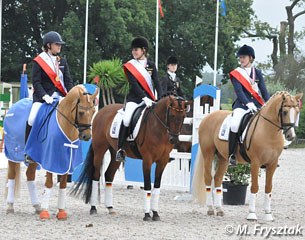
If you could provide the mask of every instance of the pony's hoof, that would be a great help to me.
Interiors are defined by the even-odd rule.
[[[215,213],[213,209],[209,209],[207,212],[208,217],[209,216],[211,216],[215,215]]]
[[[40,214],[42,210],[40,204],[35,204],[37,205],[33,205],[33,206],[35,210],[35,214]]]
[[[149,213],[145,213],[145,215],[143,219],[143,221],[152,221],[152,218]]]
[[[251,212],[250,212],[247,217],[247,220],[252,221],[257,221],[258,219],[255,213]]]
[[[223,210],[221,209],[217,209],[216,212],[216,216],[220,216],[223,217],[225,215]]]
[[[113,207],[109,207],[107,208],[110,215],[116,215],[117,214],[115,210],[114,211]]]
[[[152,220],[155,221],[160,221],[161,220],[159,214],[158,216],[158,212],[157,211],[153,211],[153,215]]]
[[[47,210],[43,210],[39,213],[41,214],[39,215],[41,220],[43,220],[50,219],[50,215],[48,211]]]
[[[6,210],[6,214],[14,214],[14,208],[9,208]]]
[[[269,221],[267,222],[274,221],[272,214],[273,213],[265,213],[263,219],[265,221]]]
[[[66,220],[68,216],[67,212],[64,210],[60,210],[57,214],[56,216],[58,220]]]
[[[97,214],[97,210],[95,206],[91,206],[90,213],[90,215],[94,215]]]

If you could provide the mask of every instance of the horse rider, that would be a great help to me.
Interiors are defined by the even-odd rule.
[[[66,60],[58,55],[61,51],[61,47],[65,44],[60,34],[54,31],[50,31],[43,36],[43,43],[42,52],[36,57],[33,60],[32,77],[32,81],[34,90],[33,95],[33,103],[27,123],[26,130],[25,140],[27,141],[30,131],[32,127],[37,114],[42,104],[43,103],[52,104],[54,99],[57,98],[64,97],[74,85],[70,75],[69,68]]]
[[[118,141],[118,150],[116,156],[116,160],[121,162],[125,161],[126,154],[124,148],[124,144],[127,137],[131,118],[135,110],[140,104],[144,102],[147,107],[151,107],[154,102],[157,98],[162,96],[162,89],[159,82],[157,69],[154,63],[148,59],[148,42],[146,38],[142,37],[137,37],[132,40],[131,45],[133,59],[124,64],[124,71],[127,78],[130,86],[129,91],[126,98],[126,102],[123,120],[120,129]],[[157,97],[155,94],[155,89],[157,92]]]
[[[246,113],[250,111],[254,112],[261,108],[264,104],[270,97],[265,85],[264,79],[260,70],[253,66],[253,62],[255,58],[255,52],[252,46],[244,45],[238,50],[237,55],[241,66],[237,68],[230,72],[230,78],[234,88],[235,93],[237,97],[232,106],[233,110],[232,116],[230,122],[229,145],[229,165],[235,166],[236,164],[235,153],[238,140],[238,131],[240,124],[241,120]]]
[[[169,93],[185,98],[183,92],[181,88],[181,81],[179,77],[177,77],[176,73],[178,66],[178,59],[174,56],[170,56],[167,60],[167,73],[162,77],[160,83],[161,81],[163,92],[164,94]]]

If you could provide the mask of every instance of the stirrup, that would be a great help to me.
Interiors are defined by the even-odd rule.
[[[231,154],[229,157],[229,166],[236,166],[237,164],[236,163],[236,159],[234,154]]]
[[[34,161],[27,155],[25,155],[25,163],[30,164],[35,163],[35,161]]]
[[[124,149],[119,149],[117,152],[116,157],[116,161],[123,162],[125,162],[125,159],[126,153]]]

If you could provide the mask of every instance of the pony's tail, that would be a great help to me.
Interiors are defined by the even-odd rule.
[[[15,197],[19,197],[20,195],[20,178],[21,172],[20,163],[16,163],[14,164],[15,170],[15,184],[14,193]],[[7,198],[8,192],[8,188],[5,184],[5,192],[4,196],[6,200]],[[8,173],[7,171],[6,182],[7,183],[8,181]],[[9,165],[8,167],[8,172],[9,170]]]
[[[197,200],[198,200],[199,204],[205,204],[206,200],[206,188],[204,178],[204,159],[199,145],[198,150],[197,156],[196,158],[196,162],[194,168],[194,172],[192,182],[192,194],[194,199]]]
[[[78,179],[77,178],[76,183],[69,194],[73,196],[78,198],[81,194],[81,196],[85,203],[89,203],[91,195],[92,189],[92,183],[94,171],[94,167],[93,163],[94,157],[94,152],[92,147],[91,143],[85,160],[82,167],[81,172]]]

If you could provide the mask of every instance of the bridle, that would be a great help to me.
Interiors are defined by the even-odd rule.
[[[292,122],[286,123],[283,120],[283,109],[284,107],[288,107],[289,109],[294,108],[299,106],[297,105],[284,105],[284,101],[282,101],[281,108],[279,109],[278,116],[280,119],[280,125],[277,124],[273,122],[261,114],[259,110],[258,115],[258,119],[261,115],[262,118],[278,128],[279,132],[282,129],[284,134],[292,128],[295,127],[295,123],[290,123]]]
[[[88,111],[93,108],[95,107],[93,106],[88,107],[80,105],[80,100],[79,98],[77,102],[71,111],[71,114],[75,109],[75,118],[74,122],[73,122],[58,109],[59,103],[58,105],[56,108],[56,109],[61,116],[62,116],[81,133],[86,130],[91,128],[91,124],[79,123],[78,117],[78,113],[79,109],[86,110],[84,111]],[[83,95],[88,95],[86,94],[92,95],[84,91]]]
[[[171,100],[169,105],[167,106],[166,111],[165,122],[163,122],[159,116],[155,113],[154,108],[152,110],[153,115],[154,115],[161,124],[167,131],[169,135],[176,138],[180,135],[182,125],[181,123],[180,129],[176,132],[171,131],[170,127],[169,122],[170,111],[181,112],[186,112],[187,110],[187,108],[177,108],[172,105],[173,104],[172,99],[169,100]],[[179,97],[175,97],[175,101],[178,101],[180,103],[179,101],[183,101],[185,102],[184,98],[177,96]]]

